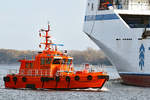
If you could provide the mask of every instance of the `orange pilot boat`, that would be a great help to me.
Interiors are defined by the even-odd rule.
[[[45,38],[45,42],[40,44],[44,44],[45,45],[45,49],[41,52],[37,52],[39,53],[36,55],[34,60],[30,60],[22,59],[24,60],[19,60],[21,64],[20,67],[19,72],[16,74],[7,74],[3,79],[5,84],[5,88],[22,88],[41,89],[74,89],[93,88],[102,88],[102,87],[104,84],[109,78],[109,77],[106,73],[102,72],[94,72],[93,70],[89,71],[89,66],[88,64],[84,64],[86,65],[84,70],[79,71],[75,71],[72,65],[73,58],[67,55],[66,52],[62,52],[57,50],[57,46],[62,46],[62,44],[55,44],[50,40],[48,40],[52,37],[48,35],[49,30],[50,32],[50,27],[48,24],[48,28],[47,30],[41,29],[40,32],[40,37],[44,37]],[[46,35],[42,36],[41,33],[42,32],[46,33]]]

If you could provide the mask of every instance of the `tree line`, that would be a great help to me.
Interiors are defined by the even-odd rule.
[[[14,64],[19,63],[18,60],[26,58],[28,59],[32,59],[32,55],[33,56],[37,53],[34,51],[23,51],[8,49],[0,49],[0,64]]]
[[[87,63],[95,65],[101,65],[99,64],[108,65],[112,65],[108,59],[107,58],[102,51],[93,49],[91,48],[87,48],[87,49],[82,51],[74,50],[69,51],[69,55],[71,55],[74,59],[74,64],[82,64]]]
[[[87,49],[82,51],[76,50],[72,50],[68,51],[68,55],[73,57],[74,61],[72,62],[75,64],[82,64],[87,63],[95,65],[99,65],[102,64],[107,65],[111,65],[110,61],[107,59],[103,52],[99,50],[95,50],[91,48],[87,48]],[[33,55],[34,57],[36,53],[37,55],[37,51],[21,51],[17,50],[5,49],[0,49],[0,64],[14,64],[18,63],[18,60],[26,58],[27,59],[32,59]]]

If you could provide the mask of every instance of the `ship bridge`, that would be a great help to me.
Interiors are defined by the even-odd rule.
[[[134,28],[143,28],[144,30],[143,34],[143,38],[147,38],[145,37],[150,36],[150,1],[148,0],[99,0],[99,5],[98,10],[102,12],[105,11],[113,9],[115,13],[119,15],[122,20],[129,26],[127,27]]]
[[[136,11],[134,10],[139,11],[144,11],[142,10],[147,11],[149,11],[150,9],[150,1],[148,0],[99,0],[99,10],[106,10],[107,8],[106,4],[109,6],[113,6],[113,8],[117,10],[121,11],[125,10],[123,11],[134,11],[132,10]]]
[[[146,10],[150,10],[150,1],[148,0],[111,0],[114,2],[112,2],[115,9],[122,10],[129,10],[127,11],[131,10],[135,10],[139,11],[143,10],[141,11]]]

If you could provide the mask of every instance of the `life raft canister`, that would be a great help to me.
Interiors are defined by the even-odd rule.
[[[10,77],[3,77],[4,82],[9,82],[10,81]]]
[[[87,80],[92,80],[92,76],[90,75],[88,75],[87,78]]]
[[[75,76],[75,80],[78,81],[80,80],[80,77],[79,76]]]
[[[68,76],[66,76],[66,81],[69,82],[70,82],[70,77]]]

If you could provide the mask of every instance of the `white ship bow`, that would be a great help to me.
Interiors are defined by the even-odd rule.
[[[88,0],[84,26],[84,32],[101,48],[108,58],[117,69],[120,75],[123,79],[126,84],[138,85],[143,86],[150,86],[150,81],[146,82],[146,84],[144,84],[145,82],[145,78],[150,78],[150,1],[148,0]]]

